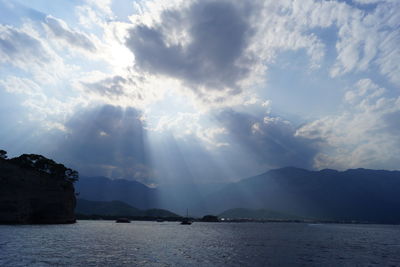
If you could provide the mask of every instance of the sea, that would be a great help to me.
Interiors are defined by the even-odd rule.
[[[195,222],[191,225],[181,225],[177,222],[146,222],[134,221],[130,223],[116,223],[112,221],[79,221],[75,224],[63,225],[0,225],[0,266],[171,266],[400,266],[400,225],[327,224],[285,223],[205,223]]]

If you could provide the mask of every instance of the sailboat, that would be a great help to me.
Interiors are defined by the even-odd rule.
[[[182,225],[191,225],[192,223],[193,222],[189,220],[188,213],[188,208],[187,211],[186,217],[183,218],[181,222]]]

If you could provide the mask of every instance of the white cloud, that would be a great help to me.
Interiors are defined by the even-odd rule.
[[[65,64],[64,59],[54,51],[50,44],[40,33],[35,27],[35,23],[28,21],[19,28],[0,25],[0,63],[8,64],[25,72],[27,77],[33,80],[40,85],[54,85],[66,77],[67,77],[78,68],[74,65]]]
[[[37,69],[43,68],[53,60],[51,53],[42,42],[42,41],[32,34],[26,31],[9,26],[0,25],[0,62],[10,64],[22,69],[28,71],[33,67]]]
[[[86,0],[87,4],[96,8],[104,14],[111,16],[113,13],[111,9],[112,0]]]
[[[297,15],[287,10],[296,9],[290,3],[262,2],[245,2],[235,3],[224,1],[208,1],[202,2],[182,1],[149,1],[137,5],[138,13],[129,17],[133,23],[127,41],[127,45],[133,52],[135,59],[131,61],[139,75],[145,75],[153,80],[171,78],[180,83],[176,86],[195,103],[201,104],[205,107],[217,107],[230,106],[245,102],[254,97],[253,87],[265,83],[265,74],[268,64],[272,64],[277,53],[286,50],[295,50],[304,49],[310,58],[310,68],[317,68],[324,56],[324,44],[306,27],[296,27],[297,23],[288,23],[288,20],[298,20]],[[328,7],[320,7],[327,11]],[[311,25],[315,27],[320,25]]]
[[[54,128],[60,129],[64,129],[63,124],[68,117],[72,114],[76,106],[83,104],[77,99],[67,98],[58,99],[54,97],[49,97],[44,88],[31,79],[13,76],[9,76],[5,79],[0,81],[0,88],[3,88],[6,92],[15,94],[22,96],[21,107],[27,108],[28,112],[26,112],[27,117],[25,118],[30,122],[36,122],[39,128],[43,128],[47,130]]]
[[[112,0],[85,0],[83,5],[76,6],[75,11],[76,15],[78,18],[79,24],[86,28],[90,29],[97,28],[97,27],[102,28],[106,27],[109,21],[114,20],[114,15],[111,8]]]
[[[68,47],[72,46],[73,47],[79,48],[87,51],[94,52],[96,51],[96,47],[94,43],[85,33],[77,31],[71,30],[68,26],[63,20],[56,18],[52,16],[47,16],[45,20],[45,26],[51,36],[61,41],[64,46]]]
[[[15,93],[23,95],[26,95],[30,97],[37,96],[41,95],[44,99],[46,95],[44,95],[41,87],[33,81],[29,79],[25,78],[21,78],[13,76],[9,76],[4,80],[0,80],[0,86],[4,88],[7,92],[11,93]]]
[[[155,128],[150,130],[157,132],[168,132],[172,133],[175,138],[179,138],[183,140],[197,140],[203,142],[204,146],[208,149],[214,149],[217,147],[230,146],[226,141],[222,141],[220,137],[226,134],[226,129],[223,127],[212,125],[208,125],[203,122],[204,118],[201,114],[195,113],[179,113],[175,116],[162,116],[159,120]]]
[[[400,97],[392,97],[384,96],[385,90],[374,83],[369,79],[364,79],[357,82],[353,89],[346,93],[344,101],[345,109],[337,115],[325,117],[305,125],[297,130],[296,135],[320,142],[321,151],[315,160],[315,167],[319,169],[322,168],[335,168],[342,169],[359,167],[374,168],[383,168],[394,169],[398,168],[400,151],[396,148],[400,147],[400,127],[398,123],[400,119]]]
[[[310,59],[308,68],[312,70],[319,68],[325,57],[326,44],[312,30],[334,26],[338,29],[337,60],[330,70],[333,77],[355,71],[368,71],[374,66],[378,66],[382,74],[386,76],[393,82],[398,83],[398,49],[395,45],[398,39],[395,8],[389,13],[381,14],[390,4],[381,2],[373,12],[368,13],[344,2],[328,1],[259,1],[235,3],[223,1],[207,1],[199,3],[191,1],[154,1],[136,3],[137,13],[130,17],[132,24],[113,22],[99,24],[105,33],[101,50],[102,58],[114,66],[114,73],[103,81],[111,81],[118,76],[126,80],[134,80],[139,76],[147,77],[140,82],[120,84],[120,91],[114,96],[110,90],[100,96],[109,103],[120,104],[121,95],[131,96],[145,90],[155,83],[162,84],[166,81],[174,81],[176,93],[187,96],[194,104],[203,108],[215,108],[232,106],[245,102],[254,97],[253,88],[262,86],[268,79],[268,66],[273,65],[276,57],[281,51],[296,50],[303,50]],[[121,74],[123,70],[116,65],[125,66],[132,64],[130,75]],[[387,27],[391,27],[378,38],[375,33]],[[122,45],[127,35],[127,46],[132,53],[130,58],[127,48]],[[95,10],[96,16],[100,19],[101,10]],[[208,7],[212,12],[200,13]],[[214,16],[221,21],[209,20]],[[229,35],[229,28],[236,35]],[[230,8],[217,9],[223,5]],[[96,8],[90,1],[90,8]],[[226,22],[234,20],[236,24]],[[166,90],[160,86],[160,91]]]
[[[377,5],[373,12],[368,13],[358,10],[354,10],[350,19],[338,25],[339,29],[339,39],[336,45],[338,55],[337,60],[331,71],[333,77],[354,71],[360,71],[371,70],[375,65],[383,76],[388,77],[390,81],[397,85],[400,85],[400,80],[399,76],[400,70],[400,65],[396,63],[400,61],[400,48],[398,45],[400,42],[400,1],[383,3]]]

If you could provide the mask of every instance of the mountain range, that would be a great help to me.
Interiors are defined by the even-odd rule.
[[[288,167],[269,171],[254,177],[246,178],[234,183],[203,185],[199,186],[191,184],[170,185],[151,188],[135,181],[121,180],[113,180],[102,177],[82,177],[76,184],[76,190],[81,198],[98,201],[106,201],[119,200],[141,209],[158,208],[167,209],[179,214],[185,214],[187,208],[191,216],[201,216],[205,214],[219,214],[225,210],[237,208],[258,209],[265,209],[279,213],[320,220],[334,220],[376,222],[383,223],[400,223],[400,171],[395,171],[360,169],[352,169],[345,171],[339,171],[327,169],[319,171],[311,171],[299,168]]]

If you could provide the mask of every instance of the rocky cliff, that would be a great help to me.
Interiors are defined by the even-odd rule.
[[[70,223],[75,222],[74,210],[76,203],[73,182],[58,175],[33,168],[28,168],[15,163],[13,160],[7,160],[0,158],[0,223],[7,224],[47,224]]]

